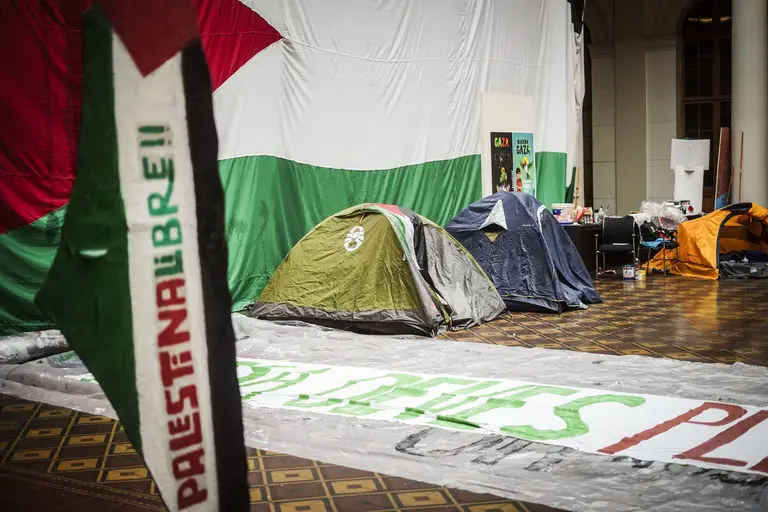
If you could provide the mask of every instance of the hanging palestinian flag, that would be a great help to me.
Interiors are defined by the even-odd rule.
[[[248,506],[247,472],[239,391],[236,378],[235,341],[230,319],[231,299],[227,285],[227,248],[224,236],[224,197],[217,166],[217,137],[214,123],[209,73],[200,41],[194,6],[190,0],[103,0],[84,14],[83,113],[77,156],[77,175],[64,221],[60,245],[47,278],[35,301],[55,323],[103,387],[135,448],[142,454],[169,510],[245,510]]]
[[[219,167],[225,192],[229,282],[235,309],[243,309],[257,297],[293,246],[318,223],[341,210],[363,203],[399,204],[441,225],[492,189],[480,153],[488,151],[490,143],[481,143],[491,132],[509,130],[513,127],[486,125],[483,98],[489,93],[533,98],[535,114],[529,129],[535,136],[536,196],[545,204],[562,203],[573,167],[581,167],[579,126],[583,81],[583,0],[458,2],[395,2],[392,9],[380,9],[381,0],[330,2],[255,0],[195,0],[202,41],[214,87],[214,105],[219,137]],[[14,70],[14,80],[0,80],[0,110],[11,119],[0,126],[0,171],[0,292],[0,335],[53,327],[32,302],[51,264],[72,183],[80,103],[81,11],[91,0],[25,0],[13,16],[0,16],[0,48],[14,48],[3,55],[5,68]],[[526,44],[509,44],[509,34]]]

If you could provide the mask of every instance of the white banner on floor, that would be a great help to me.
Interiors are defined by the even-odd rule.
[[[768,409],[753,406],[643,394],[631,394],[501,379],[480,379],[451,375],[425,374],[377,369],[243,358],[238,358],[238,373],[243,402],[258,407],[293,410],[437,427],[477,433],[493,433],[605,455],[627,456],[642,460],[668,462],[768,475]],[[90,376],[72,376],[73,380],[88,380]]]

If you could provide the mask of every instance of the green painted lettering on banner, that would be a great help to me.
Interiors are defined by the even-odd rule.
[[[153,147],[166,145],[166,139],[164,135],[168,130],[166,126],[160,125],[143,125],[145,126],[140,126],[138,130],[140,135],[140,147]]]
[[[155,268],[155,276],[162,277],[183,273],[182,254],[182,250],[176,250],[174,253],[154,258]]]
[[[147,210],[151,217],[162,217],[178,214],[178,206],[172,205],[174,184],[174,163],[171,155],[157,155],[157,151],[169,153],[172,146],[167,127],[160,125],[146,125],[138,127],[141,162],[143,175],[146,180],[166,180],[166,189],[164,193],[153,192],[147,196]],[[168,247],[181,244],[182,239],[180,221],[175,217],[153,225],[151,235],[152,243],[154,248]],[[164,256],[155,259],[155,265],[163,263],[163,269],[156,269],[155,276],[160,277],[180,273],[183,269],[180,258],[177,259],[177,265],[167,266],[163,260],[168,256]]]
[[[444,399],[440,403],[450,399],[458,394],[467,393],[497,385],[498,381],[477,382],[473,380],[449,377],[438,377],[425,380],[421,377],[405,374],[389,374],[384,376],[367,379],[349,381],[344,385],[315,395],[324,396],[330,395],[364,382],[369,382],[380,379],[395,379],[393,384],[383,385],[371,391],[346,398],[348,405],[341,405],[328,412],[356,416],[372,414],[381,409],[372,405],[402,398],[413,398],[425,396],[430,389],[442,385],[467,386],[451,394],[446,394]],[[342,399],[336,398],[310,403],[306,398],[286,404],[301,407],[325,407],[339,404]],[[417,415],[421,407],[410,409],[404,415]],[[445,408],[445,410],[456,407],[466,402]],[[474,401],[471,396],[466,403]]]
[[[142,166],[144,177],[149,180],[166,179],[173,173],[173,161],[169,159],[156,157],[157,156],[142,156]]]
[[[257,391],[253,391],[242,396],[241,400],[246,400],[260,394],[265,393],[272,392],[292,386],[302,382],[312,375],[328,372],[329,368],[322,368],[317,370],[301,371],[283,371],[274,376],[268,377],[274,370],[281,369],[293,369],[296,367],[286,366],[263,366],[256,363],[246,363],[238,362],[238,366],[248,366],[251,370],[251,374],[238,378],[238,382],[241,387],[251,387],[268,383],[273,383],[277,385]]]
[[[566,426],[560,430],[540,430],[530,425],[522,426],[505,426],[501,428],[502,432],[508,435],[534,441],[548,441],[573,437],[577,437],[589,432],[589,427],[581,418],[580,413],[581,409],[590,405],[602,403],[618,403],[630,407],[637,407],[644,403],[645,399],[641,397],[622,395],[600,395],[584,397],[554,408],[554,414],[565,422]]]
[[[342,385],[317,393],[291,395],[298,397],[284,402],[283,406],[309,409],[328,408],[325,412],[353,416],[365,416],[387,409],[380,404],[398,399],[423,397],[440,385],[461,386],[450,392],[443,393],[415,407],[398,406],[396,420],[432,419],[429,424],[453,429],[472,430],[481,428],[481,424],[475,418],[485,413],[499,409],[520,409],[530,399],[541,395],[570,396],[581,391],[577,389],[526,384],[483,395],[474,393],[499,385],[502,381],[478,381],[473,379],[450,377],[425,377],[404,373],[391,373],[374,377],[349,380]],[[634,408],[645,403],[645,398],[636,396],[606,394],[579,398],[552,408],[552,414],[564,421],[565,427],[557,430],[541,430],[531,425],[505,425],[498,430],[505,435],[533,441],[550,441],[581,436],[589,432],[589,427],[581,417],[580,410],[587,406],[604,403],[615,403]],[[292,364],[284,365],[237,360],[243,402],[258,395],[296,386],[312,376],[331,371],[334,367],[323,367],[312,370],[301,370]],[[371,390],[344,397],[342,392],[353,392],[356,385]],[[82,377],[81,381],[93,381],[91,375]],[[262,385],[260,390],[248,391]]]
[[[470,386],[457,390],[452,393],[445,393],[427,402],[416,407],[407,408],[405,412],[397,416],[397,419],[406,420],[415,418],[426,414],[439,415],[444,412],[465,406],[480,400],[484,396],[467,396],[460,401],[453,401],[456,397],[469,394],[499,384],[499,381],[487,381],[476,383]],[[445,416],[439,418],[432,423],[441,425],[447,422],[452,426],[456,428],[473,428],[472,424],[465,419],[449,416]],[[533,387],[533,385],[523,386],[516,389],[523,389]],[[504,390],[505,393],[511,390]],[[447,405],[442,404],[452,402]]]
[[[497,409],[508,408],[519,408],[525,405],[525,400],[539,395],[548,394],[562,396],[568,396],[577,393],[578,390],[557,387],[524,385],[504,392],[505,393],[518,390],[517,392],[503,398],[489,398],[485,403],[452,415],[452,417],[463,422],[470,421],[472,417]],[[441,420],[437,420],[439,425]]]
[[[370,414],[379,410],[369,405],[369,400],[384,394],[391,394],[389,399],[402,397],[421,396],[426,393],[420,390],[406,391],[406,386],[422,381],[422,377],[399,373],[394,373],[386,375],[357,380],[350,380],[345,384],[317,394],[315,396],[326,396],[334,394],[362,383],[367,383],[390,379],[394,379],[394,383],[382,385],[373,390],[344,399],[350,404],[335,408],[328,412],[355,416]],[[286,405],[298,407],[309,407],[313,408],[337,405],[343,400],[339,398],[330,398],[324,401],[314,402],[308,402],[308,398],[299,397],[299,399],[290,401]]]
[[[177,245],[181,243],[181,229],[179,220],[176,218],[171,218],[166,223],[153,226],[152,231],[152,240],[154,248],[165,247],[173,245]]]
[[[481,390],[499,384],[499,381],[486,381],[478,382],[475,380],[461,378],[447,377],[436,377],[416,384],[410,385],[409,388],[424,390],[430,389],[440,385],[446,384],[450,385],[467,386],[453,392],[453,394],[468,394],[472,392]]]
[[[171,159],[169,162],[170,168],[168,172],[167,187],[166,192],[163,194],[156,193],[150,194],[147,200],[148,202],[148,209],[151,216],[162,216],[174,214],[178,212],[178,206],[171,205],[174,181],[173,167],[173,163]],[[162,162],[166,162],[164,158]]]
[[[240,386],[255,384],[260,378],[268,374],[275,369],[292,369],[296,367],[292,366],[267,366],[257,362],[237,361],[237,367],[246,369],[250,372],[245,375],[238,377],[238,382]]]
[[[465,386],[474,382],[473,380],[448,377],[436,377],[400,387],[396,386],[391,389],[371,397],[366,397],[360,396],[349,399],[354,401],[368,400],[368,404],[361,404],[339,407],[329,411],[345,414],[370,414],[380,409],[370,406],[370,404],[377,404],[405,397],[409,398],[422,397],[426,395],[429,389],[442,385],[460,385]],[[482,387],[487,387],[493,384],[488,383],[480,383],[489,385]]]

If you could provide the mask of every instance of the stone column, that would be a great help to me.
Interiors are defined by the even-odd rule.
[[[613,42],[590,45],[592,63],[592,135],[593,189],[593,204],[596,212],[599,207],[607,207],[608,212],[612,215],[616,214],[616,163],[615,140],[616,129],[615,110],[615,90],[614,47]]]
[[[741,201],[758,203],[764,206],[768,206],[768,2],[764,0],[733,0],[732,67],[732,164],[734,168],[734,174],[732,193],[732,202],[738,202],[741,190]],[[743,135],[743,174],[739,174],[742,133]]]
[[[670,170],[671,140],[677,137],[677,115],[678,111],[677,86],[677,62],[678,58],[677,39],[675,35],[648,37],[645,59],[646,73],[646,137],[647,155],[646,176],[647,200],[661,202],[673,199],[674,181],[674,172]]]
[[[645,58],[646,48],[644,19],[645,15],[644,2],[636,1],[616,1],[622,8],[617,7],[614,13],[615,47],[615,113],[616,203],[617,213],[621,215],[640,208],[641,202],[647,198],[647,188],[646,169],[647,165],[646,144],[646,65]]]

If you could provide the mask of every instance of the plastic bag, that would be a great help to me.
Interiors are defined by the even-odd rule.
[[[663,229],[670,231],[677,230],[678,226],[687,219],[681,210],[671,205],[658,202],[642,201],[640,210],[641,220],[640,225],[644,221],[648,221]]]
[[[70,350],[66,340],[59,330],[50,330],[48,331],[29,332],[16,335],[6,336],[0,337],[0,364],[7,364],[11,363],[20,364],[32,360],[56,354]]]

